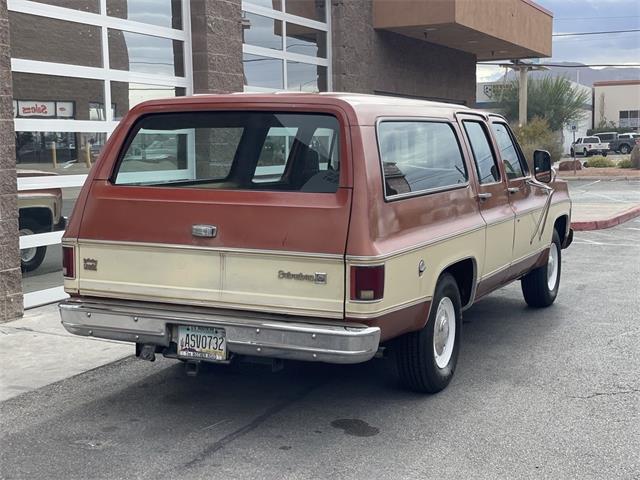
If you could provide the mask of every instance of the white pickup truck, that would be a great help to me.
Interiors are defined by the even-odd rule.
[[[605,157],[609,150],[609,144],[605,142],[601,142],[600,138],[596,136],[591,136],[589,137],[580,137],[571,145],[571,156],[581,154],[587,157],[594,154],[601,154]]]

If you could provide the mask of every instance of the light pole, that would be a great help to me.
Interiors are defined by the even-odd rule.
[[[530,63],[525,63],[517,59],[508,64],[501,64],[500,67],[510,68],[519,73],[519,125],[521,126],[526,125],[527,121],[528,103],[527,93],[528,91],[528,72],[534,70],[548,70],[548,68],[541,65],[537,65]]]

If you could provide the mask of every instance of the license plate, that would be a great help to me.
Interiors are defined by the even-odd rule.
[[[227,359],[227,351],[225,329],[218,328],[195,326],[178,326],[178,333],[177,355],[180,357],[206,360],[223,361]]]

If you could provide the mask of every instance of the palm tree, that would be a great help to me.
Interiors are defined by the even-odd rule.
[[[588,91],[574,89],[571,82],[566,77],[553,77],[549,75],[538,79],[529,79],[527,92],[528,98],[527,120],[537,117],[545,119],[552,131],[560,131],[565,126],[582,119],[586,114],[585,105],[590,95]],[[518,118],[519,93],[519,86],[518,81],[512,81],[505,84],[503,88],[494,90],[493,100],[497,102],[500,109],[509,121],[516,122]]]

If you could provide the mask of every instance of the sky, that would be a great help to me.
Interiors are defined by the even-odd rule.
[[[553,33],[568,33],[640,29],[640,0],[534,0],[554,14]],[[553,55],[551,59],[541,59],[542,63],[555,61],[578,62],[586,64],[640,64],[640,32],[628,33],[562,37],[553,37]],[[478,66],[478,81],[496,80],[504,70],[493,67]]]

